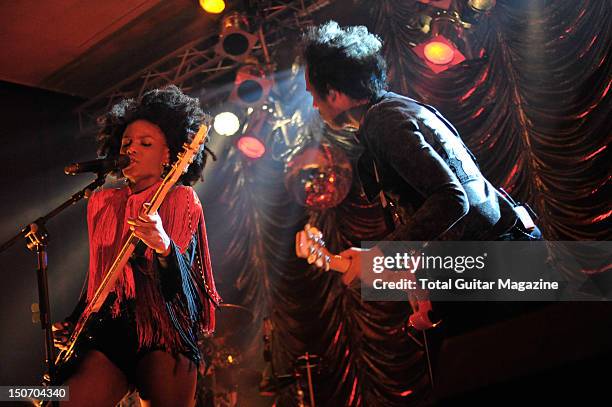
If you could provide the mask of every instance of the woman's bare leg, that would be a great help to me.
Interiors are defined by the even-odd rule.
[[[197,367],[195,363],[183,355],[174,356],[158,349],[147,354],[137,364],[136,380],[141,400],[141,407],[163,407],[168,406],[183,407],[193,407],[195,403],[195,398],[197,375]]]
[[[98,406],[103,407],[115,406],[127,393],[129,388],[127,379],[121,370],[116,366],[102,353],[91,349],[85,356],[75,372],[64,385],[69,386],[69,401],[59,404],[63,407],[81,406],[96,407]]]

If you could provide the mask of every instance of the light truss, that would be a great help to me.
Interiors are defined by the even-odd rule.
[[[187,92],[195,86],[200,87],[226,73],[237,69],[241,64],[235,61],[222,57],[215,52],[215,45],[219,30],[215,29],[200,38],[183,46],[84,103],[77,108],[81,132],[85,132],[95,125],[96,118],[120,100],[126,98],[137,98],[147,90],[175,84]],[[259,56],[280,43],[288,31],[300,30],[312,23],[312,14],[330,4],[332,0],[261,0],[256,2],[257,12],[256,22],[260,29],[259,41],[251,53],[255,56]]]

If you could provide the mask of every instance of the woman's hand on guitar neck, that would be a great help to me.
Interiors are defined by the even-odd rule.
[[[171,250],[170,238],[165,231],[160,217],[158,213],[154,212],[148,215],[146,214],[145,207],[149,203],[145,203],[137,218],[129,218],[127,222],[134,234],[148,246],[152,248],[158,254],[163,257],[167,256]]]

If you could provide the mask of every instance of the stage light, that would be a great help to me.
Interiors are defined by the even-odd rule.
[[[222,0],[200,0],[199,2],[201,7],[208,13],[215,14],[220,14],[225,8],[225,2]]]
[[[228,111],[220,113],[215,116],[213,126],[215,131],[219,134],[225,136],[232,136],[237,132],[240,127],[240,122],[237,116],[231,112]]]
[[[445,65],[452,61],[454,56],[454,51],[452,47],[443,42],[437,41],[433,41],[426,44],[424,48],[424,55],[427,60],[437,65]]]
[[[272,87],[272,80],[268,78],[262,68],[255,64],[250,64],[242,66],[237,72],[233,90],[228,100],[243,106],[253,106],[258,105],[266,101]]]
[[[450,40],[441,35],[437,35],[429,40],[418,45],[411,49],[418,55],[433,72],[439,73],[448,69],[453,66],[465,61],[465,57]]]
[[[237,148],[247,157],[253,159],[258,159],[262,157],[265,153],[266,149],[264,144],[260,140],[255,137],[249,136],[243,136],[239,138],[236,144]]]
[[[215,52],[220,55],[240,62],[244,61],[248,57],[258,38],[249,32],[249,25],[246,17],[236,12],[233,12],[224,17],[221,22],[221,30],[219,36],[219,41],[215,48]]]
[[[469,0],[468,2],[468,6],[472,9],[477,12],[487,12],[494,8],[496,4],[496,0]]]

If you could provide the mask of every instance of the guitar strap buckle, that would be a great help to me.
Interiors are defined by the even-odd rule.
[[[536,226],[531,216],[527,210],[524,205],[520,205],[513,208],[514,211],[517,216],[518,220],[526,231],[531,232],[536,228]]]

